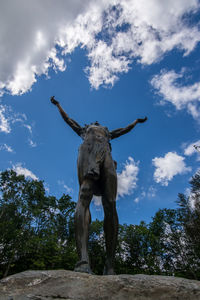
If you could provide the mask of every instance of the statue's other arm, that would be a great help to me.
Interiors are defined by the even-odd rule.
[[[136,125],[138,123],[144,123],[147,119],[147,117],[146,117],[142,119],[137,119],[132,123],[127,126],[128,127],[116,129],[110,132],[111,140],[115,138],[120,137],[120,136],[125,134],[132,130]]]
[[[52,99],[50,99],[53,104],[57,106],[59,110],[62,117],[67,124],[80,136],[82,132],[82,128],[77,122],[70,118],[69,117],[66,113],[62,108],[58,101],[57,100],[56,101],[54,97],[54,96],[50,98]]]

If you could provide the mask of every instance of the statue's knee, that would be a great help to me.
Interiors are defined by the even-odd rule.
[[[80,189],[80,198],[81,202],[86,203],[91,200],[93,194],[92,193],[92,189],[90,185],[88,184],[83,184]]]

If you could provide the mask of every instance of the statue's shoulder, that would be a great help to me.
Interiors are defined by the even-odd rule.
[[[103,131],[105,136],[107,136],[109,140],[110,138],[110,132],[106,126],[103,126],[99,124],[98,125],[96,124],[98,122],[94,123],[91,123],[93,124],[85,125],[86,126],[82,127],[82,131],[81,136],[83,139],[89,134],[92,132],[95,134],[95,133],[98,134],[98,132],[102,132]]]

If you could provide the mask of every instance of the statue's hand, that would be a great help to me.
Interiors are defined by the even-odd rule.
[[[146,121],[147,119],[147,117],[146,117],[142,119],[137,119],[138,123],[142,123]]]
[[[50,99],[52,104],[57,105],[60,103],[56,100],[55,99],[53,95]]]

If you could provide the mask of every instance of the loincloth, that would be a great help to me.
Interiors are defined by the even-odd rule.
[[[104,161],[105,154],[109,151],[110,153],[109,144],[106,142],[102,143],[102,142],[97,143],[99,142],[91,143],[85,142],[80,146],[79,150],[78,163],[78,174],[81,179],[90,178],[97,180],[100,178],[100,170],[102,165]]]

